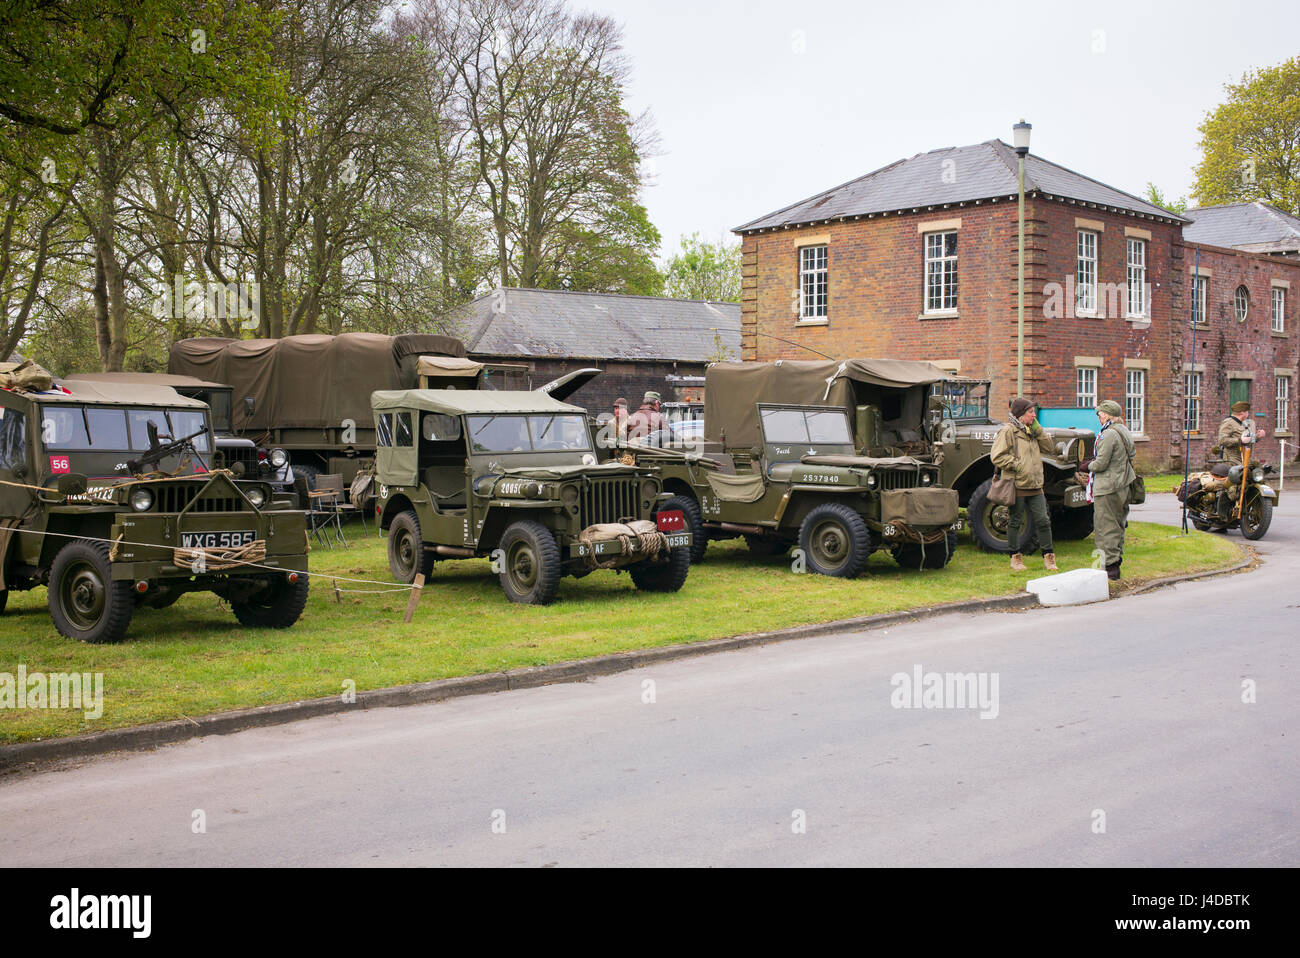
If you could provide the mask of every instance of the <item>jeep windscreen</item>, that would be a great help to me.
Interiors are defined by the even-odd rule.
[[[985,421],[988,417],[990,383],[986,382],[959,383],[954,381],[935,384],[934,391],[943,398],[946,418],[959,421]]]
[[[150,448],[148,424],[152,422],[157,428],[160,445],[203,431],[192,440],[196,450],[206,459],[210,447],[206,414],[200,410],[188,409],[100,407],[59,404],[43,406],[41,410],[41,443],[48,457],[48,467],[51,474],[81,473],[91,477],[121,477],[127,475],[126,462],[139,457]],[[165,458],[156,468],[169,472],[177,470],[185,457],[181,452]],[[190,457],[187,475],[206,471],[206,463]]]
[[[535,452],[587,452],[591,450],[590,437],[585,418],[575,414],[500,414],[496,415],[473,415],[467,417],[472,453]]]
[[[827,445],[852,445],[853,440],[847,416],[842,410],[802,409],[778,409],[761,409],[762,424],[765,438],[768,443],[781,443]]]

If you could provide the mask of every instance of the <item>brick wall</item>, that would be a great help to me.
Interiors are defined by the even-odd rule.
[[[743,237],[742,350],[744,359],[813,358],[810,348],[834,357],[875,356],[959,363],[961,375],[993,380],[992,410],[999,416],[1015,393],[1017,368],[1017,203],[1005,200],[933,211],[870,217]],[[1182,276],[1174,266],[1181,231],[1174,225],[1093,210],[1039,197],[1026,200],[1025,393],[1046,406],[1075,406],[1075,366],[1077,357],[1100,357],[1098,396],[1124,402],[1125,368],[1146,368],[1147,438],[1139,450],[1145,469],[1165,465],[1174,454],[1181,431],[1181,395],[1174,394],[1175,370],[1181,370],[1182,339],[1172,334],[1170,322],[1180,303]],[[1118,314],[1081,318],[1067,302],[1074,278],[1078,219],[1099,234],[1098,282],[1124,288],[1126,280],[1126,229],[1140,229],[1148,239],[1147,261],[1151,298],[1151,323],[1125,320],[1121,295]],[[958,219],[958,315],[932,319],[923,314],[924,230]],[[824,242],[828,248],[829,313],[824,324],[797,321],[798,248]]]
[[[1201,431],[1189,436],[1190,456],[1193,466],[1204,461],[1217,433],[1218,424],[1230,413],[1230,379],[1249,380],[1254,413],[1256,425],[1266,430],[1258,448],[1265,461],[1277,462],[1280,454],[1279,438],[1293,443],[1299,431],[1300,347],[1300,309],[1296,308],[1300,290],[1300,261],[1188,243],[1182,256],[1187,304],[1179,327],[1183,341],[1182,371],[1189,371],[1192,362],[1201,374]],[[1205,322],[1195,328],[1195,357],[1190,316],[1191,279],[1199,249],[1201,275],[1209,274]],[[1291,374],[1287,430],[1278,430],[1275,380],[1279,372]],[[1280,334],[1272,331],[1272,289],[1275,283],[1285,283],[1284,329]],[[1244,323],[1237,320],[1234,307],[1234,295],[1239,286],[1247,288],[1249,305]],[[1288,460],[1296,457],[1294,444],[1287,452]]]

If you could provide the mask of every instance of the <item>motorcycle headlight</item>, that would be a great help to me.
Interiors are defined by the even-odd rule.
[[[1241,464],[1231,466],[1229,473],[1229,479],[1234,484],[1240,481],[1244,471]]]
[[[287,454],[283,449],[275,448],[270,451],[269,460],[274,468],[278,470],[284,467],[288,461]]]
[[[1262,484],[1264,480],[1264,472],[1262,468],[1257,468],[1251,471],[1251,482],[1258,484]]]
[[[922,473],[920,479],[921,484],[925,486],[930,486],[933,482],[933,476],[928,473]]]
[[[149,510],[153,504],[154,498],[153,493],[144,487],[133,491],[130,497],[130,504],[133,509],[138,512],[144,512]]]
[[[264,505],[266,498],[262,489],[258,487],[251,487],[245,490],[245,494],[252,505],[256,508],[260,509]]]

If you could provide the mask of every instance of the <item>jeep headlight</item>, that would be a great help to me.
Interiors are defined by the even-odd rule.
[[[654,500],[657,496],[659,492],[659,487],[658,483],[650,479],[646,479],[641,484],[641,493],[642,499],[648,503]]]
[[[282,448],[275,448],[270,451],[269,460],[272,466],[277,470],[281,469],[287,464],[288,460],[287,454]]]
[[[565,505],[571,507],[577,505],[579,498],[579,492],[576,486],[570,485],[565,485],[561,492],[561,499]]]
[[[877,486],[878,481],[876,476],[873,474],[868,474],[866,478],[865,483],[868,488],[873,489]]]
[[[524,498],[535,499],[540,497],[542,488],[540,483],[533,481],[525,482],[521,487],[521,493]]]
[[[1231,467],[1229,471],[1229,478],[1230,482],[1235,483],[1239,482],[1243,474],[1244,470],[1242,464],[1236,464]]]
[[[934,480],[933,476],[929,473],[923,472],[920,477],[920,481],[922,485],[927,486],[931,485]]]
[[[130,498],[130,504],[133,509],[138,512],[144,512],[149,510],[153,504],[154,498],[153,494],[148,488],[138,488],[131,493]]]
[[[250,487],[244,491],[250,503],[256,508],[261,509],[266,500],[263,490],[259,487]]]
[[[1262,484],[1264,480],[1264,472],[1262,468],[1256,468],[1252,470],[1251,477],[1251,482],[1258,484]]]

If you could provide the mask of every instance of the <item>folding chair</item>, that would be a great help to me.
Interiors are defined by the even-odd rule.
[[[309,493],[313,506],[312,512],[320,514],[314,525],[318,540],[322,539],[321,530],[326,530],[322,542],[328,547],[328,529],[331,525],[335,528],[338,539],[347,549],[349,545],[342,529],[342,515],[353,506],[343,504],[343,480],[341,474],[324,474],[317,476],[315,491]]]

